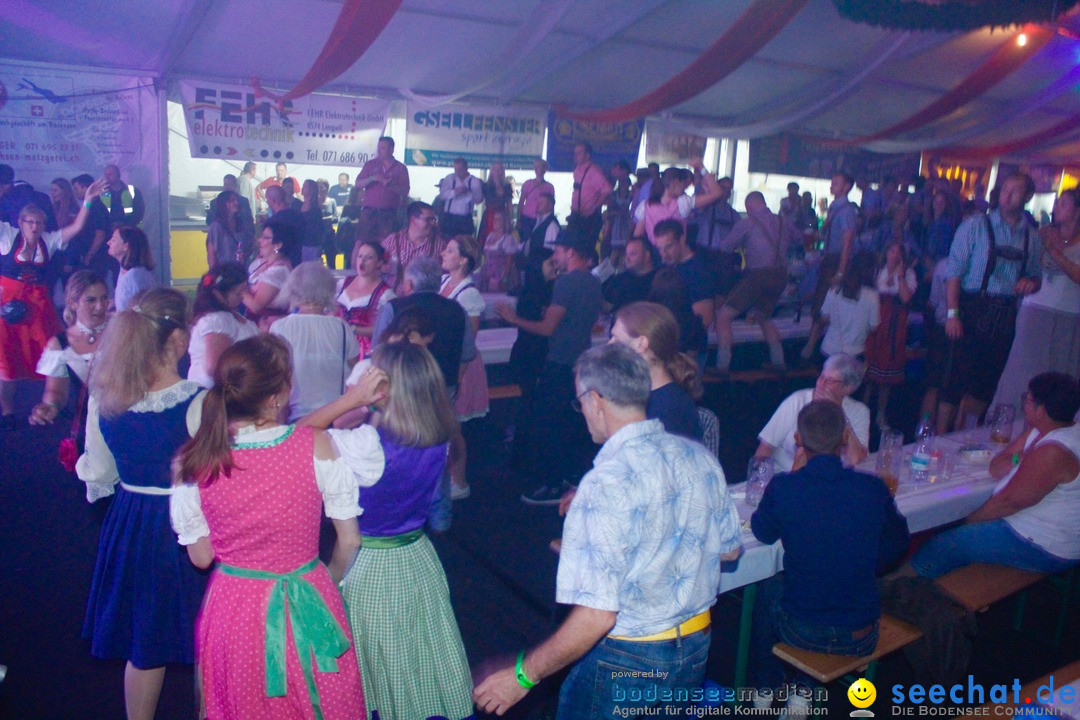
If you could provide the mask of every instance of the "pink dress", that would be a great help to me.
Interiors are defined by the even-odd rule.
[[[312,428],[289,427],[274,441],[234,445],[233,457],[237,467],[230,477],[218,476],[211,484],[199,486],[199,498],[219,565],[213,573],[196,626],[197,681],[204,701],[202,717],[261,720],[265,718],[312,720],[317,717],[313,704],[317,697],[324,720],[353,720],[366,717],[360,674],[348,620],[340,594],[325,566],[318,562],[318,543],[323,497],[317,485],[313,459],[314,437]],[[284,600],[281,629],[270,649],[283,648],[284,671],[275,673],[267,657],[268,620],[274,620],[273,605]],[[308,607],[294,601],[295,593],[314,588],[319,614],[305,627],[297,618],[308,615]],[[281,580],[250,577],[252,571],[288,575],[315,562],[314,568]],[[301,662],[296,639],[298,623],[313,645],[305,649],[306,664]],[[268,697],[268,681],[285,691],[283,696]],[[237,576],[232,568],[239,568],[248,576]]]

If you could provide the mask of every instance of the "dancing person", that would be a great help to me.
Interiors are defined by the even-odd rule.
[[[903,384],[905,375],[908,317],[907,307],[918,288],[915,270],[909,265],[903,243],[895,240],[886,250],[886,262],[877,275],[876,286],[879,295],[880,321],[877,328],[868,336],[865,350],[868,367],[863,402],[869,406],[875,390],[878,394],[876,421],[881,432],[889,430],[887,409],[892,387]]]
[[[0,339],[0,430],[11,430],[17,426],[14,410],[14,381],[31,378],[45,346],[62,328],[49,295],[47,272],[50,256],[63,249],[69,241],[81,231],[89,216],[92,203],[104,186],[103,180],[91,184],[86,193],[86,199],[74,222],[57,231],[45,232],[46,215],[44,210],[32,204],[24,206],[19,212],[19,228],[0,221]]]
[[[90,503],[116,492],[103,522],[83,630],[95,658],[126,660],[123,686],[128,720],[153,720],[167,664],[194,662],[195,620],[205,581],[176,543],[169,519],[169,494],[172,458],[194,431],[198,423],[200,386],[179,377],[176,365],[188,348],[189,309],[186,298],[176,290],[156,287],[141,297],[137,305],[115,314],[103,336],[90,375],[90,400],[86,433],[86,451],[77,464],[78,475],[86,484]]]
[[[292,271],[282,292],[293,312],[271,324],[269,332],[286,340],[292,351],[293,376],[287,415],[290,423],[341,396],[345,390],[345,380],[360,354],[359,344],[350,327],[337,314],[329,314],[337,307],[334,298],[336,282],[330,270],[317,260],[303,263]]]
[[[826,328],[820,351],[826,356],[843,353],[862,359],[868,336],[879,326],[881,319],[878,292],[874,286],[873,265],[873,256],[868,253],[859,253],[854,259],[849,270],[838,286],[828,292],[819,312],[821,322]]]
[[[377,411],[371,424],[352,430],[329,430],[340,456],[359,474],[370,463],[368,446],[376,432],[386,461],[377,483],[361,482],[359,528],[364,539],[357,559],[341,586],[357,647],[365,698],[371,716],[394,720],[435,717],[457,720],[473,716],[472,683],[443,568],[424,530],[445,465],[449,442],[458,426],[439,367],[431,353],[419,345],[402,341],[382,343],[376,347],[370,368],[344,397],[305,418],[305,423],[324,428],[339,414],[372,403]],[[389,382],[387,394],[373,403],[368,401],[363,388],[379,385],[385,377]]]
[[[504,163],[496,160],[490,165],[488,180],[483,183],[484,211],[481,219],[478,237],[485,238],[493,231],[493,215],[497,212],[501,213],[508,218],[512,217],[513,207],[513,187],[506,177]]]
[[[212,387],[215,367],[222,353],[233,344],[258,334],[258,326],[240,313],[243,303],[243,295],[247,287],[248,277],[244,268],[238,263],[226,262],[212,268],[202,277],[197,288],[193,311],[193,323],[189,345],[190,365],[187,378],[205,388]]]
[[[492,293],[507,293],[515,291],[520,287],[520,274],[516,265],[517,258],[523,247],[517,236],[511,229],[507,213],[497,210],[491,216],[491,229],[484,242],[482,267],[479,284],[482,291]]]
[[[372,240],[358,240],[353,248],[351,264],[357,274],[343,279],[336,294],[336,300],[343,318],[352,330],[359,344],[359,353],[361,358],[371,354],[372,335],[379,311],[397,295],[384,280],[382,275],[387,254],[380,242]]]
[[[248,224],[242,220],[240,197],[236,192],[226,190],[219,194],[215,201],[213,218],[208,228],[206,244],[208,268],[213,268],[220,264],[227,262],[248,263],[254,239],[247,231]]]
[[[350,569],[360,544],[355,518],[358,513],[358,477],[340,460],[326,432],[281,423],[280,412],[288,400],[292,370],[288,345],[279,338],[263,335],[234,344],[223,355],[216,371],[214,388],[201,400],[201,425],[179,454],[170,515],[181,545],[195,565],[204,569],[217,561],[195,628],[199,703],[206,717],[355,719],[367,717],[355,649],[341,595],[336,586]],[[329,567],[319,561],[320,510],[333,522],[336,538]],[[379,466],[382,451],[372,438],[366,447],[367,467]],[[372,403],[378,396],[370,393],[362,398]]]
[[[475,206],[483,202],[484,196],[483,182],[478,178],[470,174],[467,161],[459,157],[453,161],[454,172],[442,179],[439,186],[440,191],[439,200],[442,205],[441,210],[440,230],[445,237],[451,237],[461,234],[475,234],[476,228],[473,216]]]
[[[831,180],[830,192],[834,197],[833,203],[829,205],[826,220],[820,233],[824,246],[824,252],[817,268],[818,273],[812,308],[813,322],[809,338],[801,353],[802,360],[809,362],[825,329],[825,324],[821,317],[821,308],[830,290],[843,279],[852,255],[857,225],[857,209],[847,198],[853,186],[853,178],[845,172],[835,172]],[[819,201],[825,204],[825,197]]]
[[[256,243],[257,255],[248,266],[248,286],[242,297],[247,316],[256,322],[260,330],[265,331],[273,321],[287,314],[287,305],[281,291],[292,267],[285,252],[298,241],[289,224],[266,222]]]
[[[1049,371],[1057,371],[1076,377],[1080,374],[1080,189],[1072,188],[1061,193],[1056,200],[1052,225],[1042,228],[1040,232],[1045,252],[1043,261],[1041,286],[1038,291],[1024,298],[1017,317],[1015,338],[994,398],[994,404],[1011,404],[1015,409],[1020,406],[1020,391],[1035,375]]]
[[[46,379],[42,399],[31,411],[29,422],[34,425],[51,424],[65,407],[73,384],[80,391],[73,430],[77,449],[81,452],[85,435],[86,383],[88,379],[90,363],[107,323],[109,302],[106,284],[102,277],[90,270],[79,270],[71,275],[65,289],[65,307],[62,316],[68,327],[49,340],[44,349],[35,370]]]
[[[120,267],[116,282],[114,298],[115,309],[119,312],[131,307],[140,295],[159,285],[158,279],[153,275],[154,263],[147,236],[140,228],[122,224],[115,229],[107,244],[108,254],[118,262]]]
[[[706,207],[719,199],[723,192],[712,173],[702,172],[702,191],[692,196],[686,194],[686,190],[694,184],[694,174],[690,171],[682,168],[670,167],[663,172],[661,183],[653,182],[648,200],[638,207],[634,217],[635,227],[634,236],[647,236],[654,245],[658,244],[656,229],[657,224],[666,220],[674,220],[680,224],[685,235],[687,221],[692,211]],[[701,161],[697,161],[691,166],[697,169],[702,169]]]
[[[659,420],[645,419],[651,381],[646,361],[627,346],[612,344],[588,349],[575,364],[575,406],[584,416],[593,441],[604,444],[569,507],[559,562],[556,600],[572,607],[557,631],[535,647],[519,652],[516,663],[500,663],[481,673],[473,696],[480,711],[502,714],[522,699],[535,684],[572,665],[559,694],[558,717],[604,717],[666,703],[662,697],[647,699],[650,689],[666,695],[678,689],[701,686],[711,637],[710,612],[719,588],[721,561],[738,558],[741,534],[738,515],[728,492],[721,466],[703,445],[665,432]],[[650,668],[650,673],[611,673],[609,667]],[[628,697],[618,698],[617,690],[625,688]],[[687,577],[685,568],[695,568],[687,582]]]

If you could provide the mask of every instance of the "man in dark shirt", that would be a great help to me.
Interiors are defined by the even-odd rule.
[[[609,278],[602,286],[606,307],[613,315],[624,305],[647,299],[656,271],[653,265],[650,244],[646,238],[639,237],[629,239],[626,244],[624,258],[625,270]]]
[[[19,224],[19,215],[22,209],[28,204],[34,203],[46,214],[46,231],[54,231],[59,229],[50,198],[45,194],[35,190],[33,186],[23,181],[16,181],[13,168],[8,165],[0,165],[0,219],[17,228]]]
[[[89,217],[82,230],[69,242],[62,272],[65,278],[80,268],[87,268],[96,272],[104,278],[110,271],[115,276],[119,269],[116,260],[108,255],[106,245],[111,226],[108,211],[99,199],[95,198],[91,204]],[[71,179],[73,191],[80,202],[84,201],[86,190],[93,182],[93,177],[88,174],[81,174]]]
[[[875,476],[844,468],[839,455],[847,424],[841,406],[827,400],[814,400],[798,413],[794,471],[774,476],[751,520],[751,530],[762,543],[784,542],[784,572],[760,584],[754,618],[752,683],[757,687],[778,687],[784,679],[784,669],[770,651],[773,644],[781,641],[812,651],[861,656],[870,654],[876,646],[881,608],[875,577],[901,559],[908,545],[908,528],[883,482]]]
[[[560,274],[556,279],[550,304],[540,321],[525,320],[508,304],[497,305],[496,310],[505,321],[523,330],[549,338],[547,357],[536,384],[531,415],[522,431],[528,433],[526,472],[544,485],[522,496],[522,502],[535,505],[558,505],[565,484],[574,485],[588,468],[594,450],[582,417],[574,412],[574,362],[591,344],[592,330],[603,304],[600,282],[590,273],[588,261],[590,241],[577,229],[562,233],[556,241],[554,255]]]
[[[694,315],[698,317],[706,332],[712,324],[715,310],[715,298],[717,294],[717,277],[704,258],[697,254],[687,243],[681,223],[672,219],[659,221],[654,228],[655,242],[660,253],[663,264],[674,269],[681,279]],[[705,352],[699,352],[695,358],[700,369],[704,368]]]
[[[272,185],[267,188],[265,194],[266,203],[272,214],[266,222],[267,226],[286,225],[290,227],[289,237],[296,238],[295,242],[290,243],[290,246],[283,249],[283,253],[287,256],[294,268],[302,262],[302,249],[300,240],[303,236],[304,228],[304,219],[302,214],[289,206],[287,196],[282,187]]]
[[[329,189],[327,194],[329,198],[334,199],[338,214],[346,206],[348,199],[353,187],[349,182],[350,176],[345,173],[340,173],[338,179],[338,183]]]
[[[411,307],[420,307],[431,317],[435,328],[435,336],[428,349],[436,359],[452,397],[460,381],[460,375],[466,364],[476,357],[475,339],[471,324],[467,320],[465,312],[459,304],[440,295],[441,269],[437,261],[428,257],[419,257],[411,261],[405,269],[401,296],[391,301],[380,310],[372,335],[372,350],[377,346],[386,329],[391,326],[395,315]]]

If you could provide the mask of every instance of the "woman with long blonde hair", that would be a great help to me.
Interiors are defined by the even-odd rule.
[[[78,475],[86,484],[89,502],[116,493],[103,524],[82,635],[92,641],[91,652],[95,657],[127,660],[123,687],[128,720],[153,720],[167,663],[193,663],[195,620],[205,580],[176,544],[169,518],[172,458],[198,424],[200,386],[179,377],[177,363],[187,350],[190,313],[185,295],[171,289],[159,288],[146,292],[134,306],[115,315],[104,332],[90,375],[86,451],[77,464]]]
[[[373,420],[385,455],[385,468],[375,485],[360,488],[360,502],[364,509],[358,523],[364,540],[357,560],[343,582],[342,591],[357,644],[365,699],[371,716],[390,718],[424,718],[436,716],[457,720],[473,715],[471,675],[450,601],[445,573],[424,530],[446,462],[449,441],[459,430],[438,363],[424,347],[407,341],[380,343],[373,355],[372,373],[384,372],[390,384],[386,398],[374,403],[377,410]],[[346,462],[354,467],[372,427],[366,426],[353,430],[329,430],[335,444]],[[364,403],[356,391],[364,380],[347,394],[304,420],[323,428],[340,415]],[[405,673],[386,670],[405,668]]]

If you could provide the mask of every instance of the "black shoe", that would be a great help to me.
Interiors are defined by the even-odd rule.
[[[553,487],[546,485],[539,487],[532,491],[521,495],[520,500],[527,505],[540,506],[551,506],[558,505],[565,490],[560,486]]]

